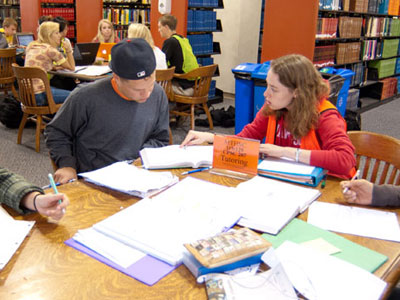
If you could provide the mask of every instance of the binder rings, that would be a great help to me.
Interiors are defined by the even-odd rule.
[[[271,178],[283,180],[285,181],[303,184],[309,186],[316,187],[323,180],[326,175],[327,171],[322,168],[306,165],[301,163],[297,163],[287,159],[267,158],[259,161],[258,170],[259,175]]]

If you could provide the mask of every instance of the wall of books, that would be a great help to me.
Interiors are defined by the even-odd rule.
[[[150,12],[151,0],[130,0],[126,1],[114,0],[107,0],[103,2],[103,18],[110,20],[114,24],[117,36],[121,39],[126,38],[127,36],[128,27],[130,23],[141,23],[150,26]]]
[[[347,108],[352,109],[360,108],[360,104],[358,97],[371,97],[381,100],[393,97],[400,91],[400,83],[397,78],[400,77],[400,21],[399,16],[400,0],[319,0],[319,11],[316,34],[316,42],[313,61],[317,68],[329,67],[350,69],[356,74],[352,77],[351,86]]]
[[[18,30],[19,32],[21,27],[20,24],[20,4],[19,0],[0,0],[0,22],[1,24],[6,17],[10,17],[14,19],[18,22],[19,26]]]
[[[188,3],[187,26],[187,37],[197,58],[199,65],[206,66],[214,63],[213,55],[221,53],[219,43],[213,41],[213,32],[222,31],[221,21],[217,19],[217,15],[215,9],[223,8],[223,0],[189,0]],[[212,79],[209,95],[209,101],[213,103],[222,101],[222,91],[216,89],[216,81]],[[217,70],[217,74],[219,74],[219,70]]]

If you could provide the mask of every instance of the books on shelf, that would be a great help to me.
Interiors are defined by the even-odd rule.
[[[320,167],[316,167],[308,165],[301,163],[297,163],[292,160],[288,159],[282,159],[270,157],[260,161],[258,167],[258,173],[259,175],[282,180],[292,182],[298,183],[310,186],[317,186],[326,175],[326,171]]]
[[[237,186],[236,190],[245,201],[240,202],[241,217],[238,223],[239,225],[251,228],[258,231],[267,232],[272,234],[276,234],[298,214],[306,210],[309,205],[318,198],[321,194],[319,190],[283,182],[258,176],[242,183]]]
[[[145,148],[140,151],[140,155],[142,159],[144,167],[147,169],[157,169],[180,168],[185,168],[190,167],[195,168],[207,166],[211,166],[213,161],[213,146],[193,146],[181,147],[178,145],[172,145],[168,146],[155,148]]]
[[[135,196],[143,198],[149,196],[178,182],[178,178],[169,172],[153,172],[135,167],[135,166],[127,162],[118,162],[93,171],[77,174],[82,177],[86,180],[86,181],[115,190]]]

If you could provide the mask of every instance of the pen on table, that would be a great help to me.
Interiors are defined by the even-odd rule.
[[[181,173],[181,175],[185,175],[194,173],[203,171],[211,169],[213,167],[204,167],[206,168],[195,169],[197,170],[192,170]]]
[[[360,171],[358,169],[356,173],[351,179],[351,181],[358,179],[360,175]],[[344,193],[348,192],[349,188],[347,187],[345,187],[343,191],[343,193]]]
[[[55,184],[54,179],[51,173],[49,173],[48,176],[50,183],[51,186],[55,194],[58,194],[58,189],[57,191],[56,182]],[[60,205],[62,202],[61,200],[58,201]],[[63,209],[63,213],[65,213],[65,209]]]
[[[45,186],[43,186],[42,189],[45,189],[52,188],[51,184]],[[58,186],[62,184],[58,182],[54,184],[56,185],[54,186]],[[72,179],[67,182],[69,183],[75,181],[75,179]]]

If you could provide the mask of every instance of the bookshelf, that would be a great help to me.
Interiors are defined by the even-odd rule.
[[[400,33],[399,2],[386,0],[345,0],[338,3],[328,0],[320,0],[313,61],[317,68],[330,67],[350,69],[355,72],[350,88],[358,90],[359,100],[356,108],[351,108],[359,113],[364,112],[377,106],[393,100],[400,88]],[[370,101],[363,101],[368,97]],[[371,96],[375,101],[371,100]]]
[[[68,21],[68,27],[67,38],[71,40],[72,43],[75,43],[77,34],[76,25],[76,13],[75,0],[40,0],[40,16],[52,16],[54,17],[59,16],[63,18]]]
[[[17,21],[18,25],[17,31],[21,31],[21,27],[20,8],[20,4],[19,0],[1,0],[0,3],[0,23],[2,24],[3,20],[7,17],[11,17]]]
[[[213,32],[222,32],[222,26],[221,22],[217,17],[215,9],[224,9],[223,0],[188,0],[187,27],[187,37],[192,47],[194,53],[197,58],[198,63],[203,66],[210,65],[214,63],[213,55],[221,54],[221,48],[219,42],[213,42]],[[219,103],[223,101],[223,91],[217,88],[216,87],[216,81],[212,79],[209,95],[209,104]],[[215,76],[219,76],[219,70],[218,67]]]
[[[111,21],[114,25],[115,31],[117,35],[121,40],[127,37],[128,27],[130,23],[141,23],[150,26],[150,20],[151,0],[143,0],[135,1],[131,0],[125,1],[107,0],[103,2],[103,18]]]

